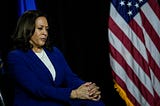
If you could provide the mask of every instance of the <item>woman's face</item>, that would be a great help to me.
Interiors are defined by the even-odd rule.
[[[29,42],[33,45],[33,49],[36,48],[42,48],[40,47],[44,46],[48,36],[48,23],[46,17],[38,17],[35,22],[35,31],[31,38]]]

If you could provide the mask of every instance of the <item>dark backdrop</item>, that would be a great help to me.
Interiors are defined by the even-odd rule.
[[[68,63],[73,71],[77,74],[83,79],[87,81],[92,81],[96,83],[101,87],[102,95],[102,99],[106,104],[108,106],[124,106],[124,102],[121,99],[118,94],[115,90],[113,86],[113,82],[111,72],[109,65],[108,43],[107,30],[107,22],[109,14],[109,0],[36,0],[37,8],[47,13],[50,18],[49,22],[51,30],[51,33],[54,38],[55,45],[59,47],[59,48],[64,54]],[[9,39],[15,28],[18,17],[18,0],[7,0],[1,5],[5,6],[1,10],[1,18],[2,26],[0,38],[0,48],[2,52],[2,57],[5,61],[5,57],[8,51],[8,47],[10,46],[10,41]]]

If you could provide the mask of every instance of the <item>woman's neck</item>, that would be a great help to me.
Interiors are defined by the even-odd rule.
[[[32,49],[35,53],[39,53],[44,49],[41,47],[33,47]]]

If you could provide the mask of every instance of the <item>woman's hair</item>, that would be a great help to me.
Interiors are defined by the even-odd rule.
[[[29,42],[29,41],[35,30],[35,22],[37,18],[42,16],[47,18],[47,15],[38,10],[29,10],[25,12],[24,13],[19,19],[17,23],[17,26],[13,35],[14,36],[11,36],[12,41],[13,45],[12,44],[13,48],[11,49],[19,49],[25,51],[26,51],[32,48],[33,47]],[[46,49],[51,50],[52,48],[52,44],[49,38],[51,37],[48,36],[47,40],[44,46]]]

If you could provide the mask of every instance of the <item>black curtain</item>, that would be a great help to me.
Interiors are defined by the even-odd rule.
[[[101,87],[102,95],[102,99],[106,104],[108,106],[125,106],[124,101],[120,98],[118,94],[115,90],[113,86],[113,81],[109,64],[108,44],[107,27],[107,23],[109,15],[109,0],[36,0],[37,8],[38,9],[47,13],[49,17],[49,23],[51,31],[52,36],[56,46],[62,51],[65,56],[68,63],[73,71],[74,72],[79,75],[79,77],[87,81],[94,81],[97,85]],[[7,54],[9,45],[9,37],[13,32],[15,28],[18,17],[18,0],[6,0],[6,3],[4,5],[8,9],[1,9],[5,11],[3,17],[4,22],[0,42],[0,46],[4,56],[3,56],[5,61],[5,55]]]

